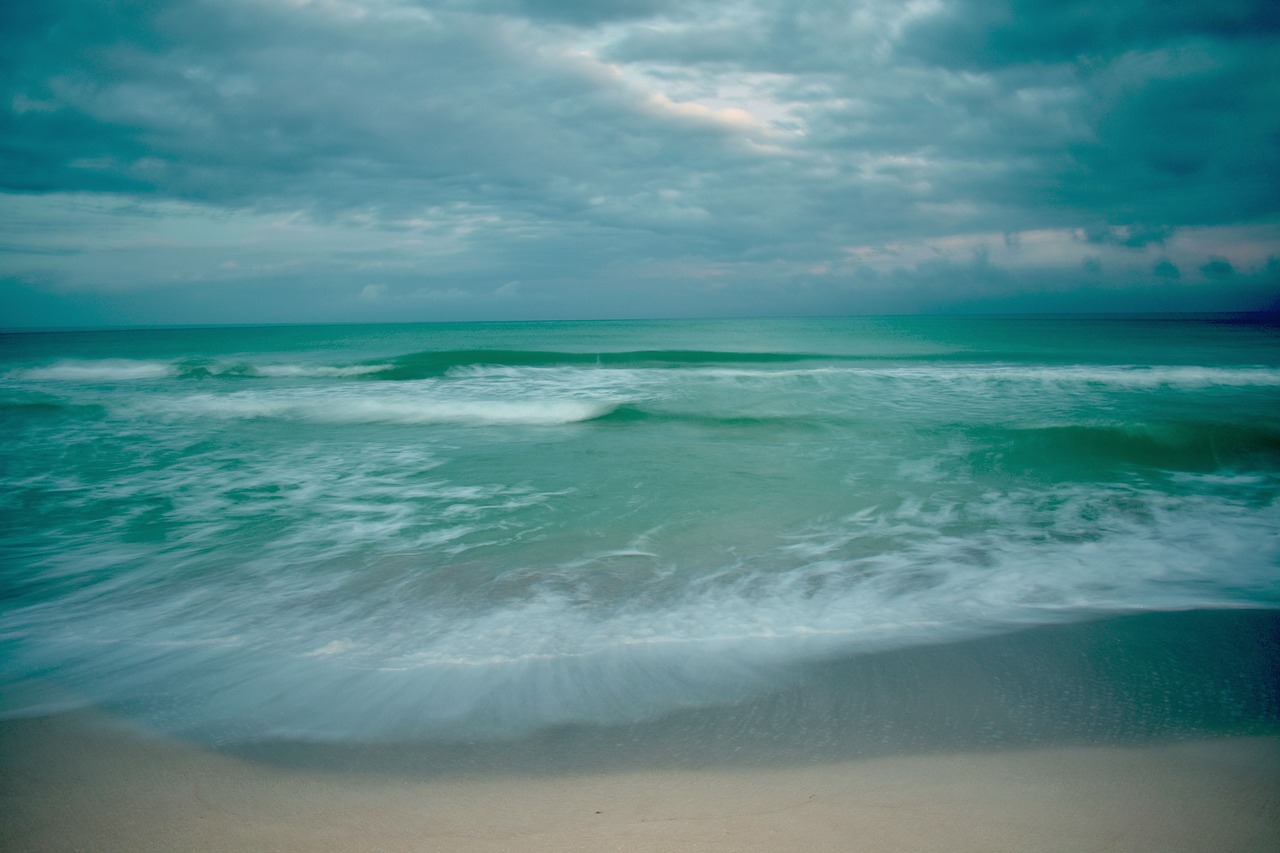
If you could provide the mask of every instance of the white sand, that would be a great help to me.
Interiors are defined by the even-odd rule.
[[[1280,738],[1237,738],[1130,748],[1108,747],[900,757],[781,768],[696,771],[632,771],[561,776],[487,776],[428,778],[297,769],[247,761],[184,743],[146,736],[86,715],[8,721],[0,726],[0,849],[16,851],[478,851],[595,850],[1178,851],[1280,851]]]

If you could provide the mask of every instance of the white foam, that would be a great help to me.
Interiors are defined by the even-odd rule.
[[[1181,499],[1123,489],[1060,488],[1045,494],[1018,492],[991,495],[980,504],[923,506],[916,502],[855,514],[757,557],[754,563],[686,579],[656,606],[651,591],[637,586],[613,601],[589,592],[595,574],[577,570],[600,559],[621,556],[659,561],[660,551],[608,550],[552,568],[521,570],[506,580],[526,593],[505,603],[474,601],[477,610],[434,615],[426,599],[407,609],[406,623],[340,621],[366,661],[387,669],[504,666],[535,660],[590,657],[643,647],[687,655],[732,647],[751,660],[790,660],[835,649],[878,649],[922,644],[1026,624],[1058,621],[1093,613],[1240,605],[1256,600],[1248,590],[1274,586],[1274,567],[1280,552],[1280,506],[1253,508],[1207,497]],[[963,537],[947,531],[969,528]]]
[[[281,419],[333,424],[352,424],[373,423],[416,425],[446,424],[551,426],[582,422],[602,416],[613,408],[611,404],[580,400],[474,400],[388,394],[384,396],[327,394],[310,397],[251,394],[194,395],[179,399],[167,407],[169,415],[178,413],[233,419]]]
[[[530,395],[621,402],[668,390],[673,379],[679,382],[680,374],[669,371],[628,368],[606,368],[574,366],[523,367],[498,366],[457,368],[450,370],[443,383],[459,394],[514,396]]]
[[[690,368],[684,375],[742,380],[813,377],[817,378],[862,377],[920,382],[951,382],[964,381],[1041,383],[1069,385],[1105,385],[1136,388],[1177,387],[1200,389],[1218,386],[1231,387],[1280,387],[1280,369],[1262,366],[1218,367],[1163,365],[1052,365],[1018,366],[998,364],[870,365],[829,365],[799,368],[760,367],[756,368]]]
[[[927,367],[907,366],[883,369],[856,368],[852,371],[872,375],[908,379],[940,381],[978,380],[992,382],[1017,382],[1074,385],[1095,385],[1137,388],[1177,387],[1192,389],[1202,389],[1216,386],[1235,387],[1280,386],[1280,370],[1264,367],[1217,368],[1196,366],[1141,366],[1044,365],[1031,367],[1002,365],[931,365]]]
[[[322,365],[275,364],[254,366],[252,370],[256,375],[275,378],[344,378],[374,374],[393,368],[391,364],[373,364],[338,366]]]
[[[37,381],[101,382],[141,380],[173,377],[178,372],[173,365],[165,362],[121,359],[99,360],[65,360],[43,367],[17,371],[12,375],[16,378]]]
[[[187,596],[135,596],[125,584],[113,607],[101,588],[12,615],[12,630],[40,633],[22,666],[38,669],[51,663],[87,694],[98,698],[182,693],[210,700],[184,709],[187,726],[374,738],[451,731],[512,734],[562,722],[611,722],[657,716],[681,707],[733,700],[777,685],[797,663],[821,655],[908,647],[1112,612],[1250,606],[1276,595],[1275,569],[1280,550],[1280,505],[1252,506],[1205,496],[1177,497],[1122,488],[1064,486],[1046,492],[1023,490],[989,494],[982,502],[915,501],[860,511],[808,532],[751,562],[683,579],[665,597],[636,585],[620,599],[590,594],[595,572],[525,569],[520,578],[496,578],[519,592],[494,596],[492,583],[476,582],[476,598],[437,604],[438,582],[427,597],[413,590],[419,575],[375,562],[338,577],[300,567],[273,583],[281,564],[307,566],[290,551],[265,560],[254,584],[243,573],[211,574]],[[609,549],[593,556],[660,557],[661,547],[650,550]],[[345,586],[390,578],[381,588]],[[235,644],[201,642],[231,636]]]

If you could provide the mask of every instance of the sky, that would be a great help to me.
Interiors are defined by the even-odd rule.
[[[92,325],[950,313],[1242,311],[1280,308],[1280,5],[1271,0],[209,0],[42,0],[0,4],[0,327]]]

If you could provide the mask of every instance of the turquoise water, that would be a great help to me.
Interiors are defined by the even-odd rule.
[[[568,723],[629,723],[770,694],[819,661],[964,642],[1025,628],[1129,613],[1280,606],[1280,336],[1275,328],[1225,319],[827,319],[279,327],[12,333],[0,336],[1,668],[11,714],[79,703],[103,705],[169,730],[228,740],[291,736],[348,740],[510,736]]]

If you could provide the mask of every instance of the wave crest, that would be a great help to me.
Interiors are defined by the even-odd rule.
[[[177,408],[181,413],[232,419],[279,419],[334,424],[380,423],[414,425],[445,424],[498,425],[559,425],[591,420],[608,414],[614,406],[597,402],[573,400],[509,400],[394,399],[351,396],[343,398],[331,396],[305,398],[223,395],[196,395],[179,402]]]
[[[17,371],[12,375],[19,379],[35,381],[60,381],[95,382],[128,381],[167,378],[177,375],[178,371],[174,365],[166,362],[122,359],[104,359],[100,360],[65,360],[43,367],[31,368]]]

